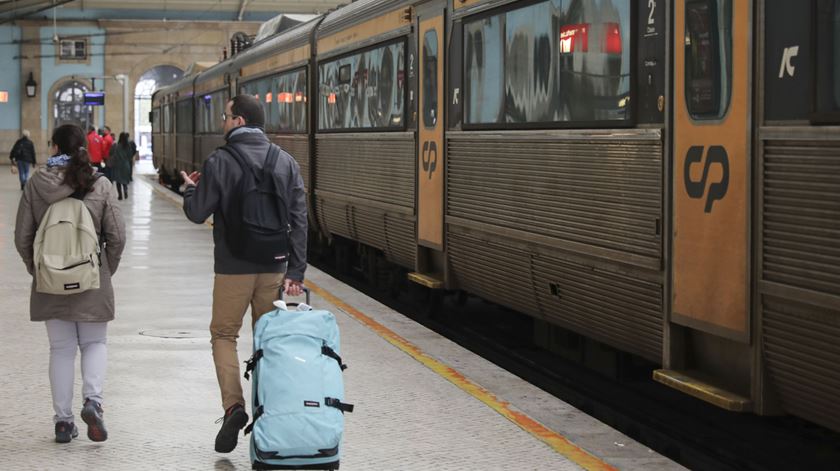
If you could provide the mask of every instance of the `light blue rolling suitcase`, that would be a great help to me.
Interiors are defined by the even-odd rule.
[[[343,412],[352,412],[353,406],[345,403],[342,372],[346,367],[340,359],[339,332],[334,315],[327,310],[313,310],[309,305],[309,293],[307,289],[307,304],[286,306],[282,301],[275,303],[278,308],[261,316],[254,328],[254,354],[247,364],[245,377],[254,376],[252,388],[252,422],[244,431],[251,434],[250,455],[253,469],[338,469],[344,424]]]

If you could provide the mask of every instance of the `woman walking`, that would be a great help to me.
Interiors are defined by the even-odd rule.
[[[131,173],[134,153],[129,142],[129,134],[124,132],[119,135],[118,143],[111,148],[108,164],[110,168],[111,176],[111,180],[115,182],[118,190],[119,199],[128,198],[127,186],[131,179]]]
[[[55,129],[52,138],[52,155],[43,171],[34,174],[25,188],[18,208],[15,232],[15,245],[29,273],[35,275],[34,245],[37,231],[49,205],[71,196],[80,198],[89,212],[96,230],[102,254],[99,269],[99,287],[76,294],[60,295],[37,292],[34,279],[30,299],[30,316],[32,321],[45,321],[50,347],[49,376],[53,401],[56,442],[66,443],[78,435],[72,410],[76,350],[80,350],[84,401],[80,416],[88,426],[88,437],[95,442],[108,439],[103,419],[103,385],[106,369],[106,324],[114,318],[114,299],[111,277],[118,267],[125,242],[124,223],[109,180],[95,176],[85,147],[86,139],[82,129],[74,125],[64,125]]]

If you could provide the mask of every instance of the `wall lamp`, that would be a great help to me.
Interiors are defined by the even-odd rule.
[[[27,97],[36,97],[37,83],[33,77],[33,73],[30,71],[29,77],[25,85],[26,93]]]

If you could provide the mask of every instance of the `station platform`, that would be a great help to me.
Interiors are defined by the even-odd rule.
[[[248,438],[240,437],[239,446],[230,454],[216,454],[213,444],[222,410],[211,354],[208,327],[210,319],[213,277],[212,235],[208,225],[194,225],[183,216],[178,197],[142,175],[136,175],[128,200],[120,201],[129,241],[114,280],[117,311],[108,333],[108,368],[103,405],[110,439],[96,444],[86,438],[84,424],[78,419],[81,435],[69,444],[55,444],[48,374],[49,347],[44,324],[29,322],[28,305],[31,280],[13,247],[14,221],[20,195],[16,176],[0,172],[0,357],[4,358],[0,367],[0,470],[248,470]],[[341,329],[341,356],[350,367],[345,371],[345,401],[355,404],[355,413],[347,414],[341,470],[563,470],[586,469],[670,470],[683,468],[554,397],[310,266],[306,273],[315,306],[335,313]],[[251,334],[246,322],[238,342],[241,362],[250,356]],[[76,400],[81,408],[81,385],[77,358]],[[250,399],[250,382],[242,383]]]

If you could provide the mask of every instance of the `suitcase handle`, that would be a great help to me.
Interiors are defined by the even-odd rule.
[[[310,300],[311,296],[309,288],[303,287],[303,289],[306,299],[306,304],[311,306]],[[284,300],[284,289],[282,285],[279,290],[279,300]],[[295,307],[299,305],[299,303],[286,303],[287,306],[291,307]]]

